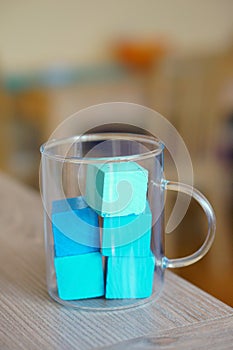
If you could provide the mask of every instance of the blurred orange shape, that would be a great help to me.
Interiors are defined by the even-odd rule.
[[[130,68],[138,69],[142,70],[149,69],[161,60],[165,55],[167,51],[166,46],[162,42],[150,41],[122,41],[115,44],[114,54],[118,61]]]

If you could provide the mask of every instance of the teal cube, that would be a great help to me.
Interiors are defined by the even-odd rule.
[[[97,252],[98,253],[93,253],[73,256],[59,257],[55,257],[54,261],[55,267],[56,276],[58,293],[59,297],[64,300],[75,300],[82,299],[99,297],[104,295],[104,275],[103,271],[102,258],[101,254]]]
[[[97,213],[88,206],[81,196],[80,197],[68,198],[61,200],[53,201],[52,206],[52,228],[54,240],[54,244],[55,256],[58,257],[73,255],[84,254],[99,251],[100,249],[100,234],[99,230],[98,217]]]
[[[105,256],[125,256],[146,257],[150,255],[151,239],[152,216],[148,200],[144,212],[138,215],[133,215],[113,217],[107,217],[103,218],[102,243],[102,254]]]
[[[105,296],[107,299],[142,298],[146,298],[151,296],[153,287],[153,279],[154,275],[155,259],[153,255],[147,257],[111,257],[107,258],[107,266],[106,289]]]
[[[138,215],[145,210],[148,178],[148,171],[135,162],[113,162],[115,163],[93,164],[88,165],[87,170],[85,199],[88,205],[98,213],[102,217],[124,216],[132,214]]]

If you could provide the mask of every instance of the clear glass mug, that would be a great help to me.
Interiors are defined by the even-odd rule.
[[[143,304],[158,297],[162,289],[165,269],[186,266],[196,262],[206,254],[213,241],[215,230],[215,218],[213,210],[206,198],[199,191],[188,185],[164,179],[163,143],[151,136],[121,133],[98,133],[53,140],[41,146],[42,161],[41,166],[41,180],[45,225],[45,241],[47,268],[47,280],[48,292],[52,298],[64,305],[87,310],[111,310],[128,308]],[[169,259],[164,255],[164,212],[165,194],[167,190],[180,191],[193,197],[203,209],[208,219],[208,232],[204,243],[196,252],[183,258]]]

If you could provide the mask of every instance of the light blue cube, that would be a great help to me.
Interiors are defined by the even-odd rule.
[[[52,227],[54,239],[54,248],[56,257],[60,257],[74,255],[91,253],[92,252],[96,252],[100,250],[100,238],[98,220],[98,216],[85,202],[82,197],[77,197],[73,198],[69,198],[62,200],[54,201],[52,205]]]
[[[106,288],[105,297],[108,299],[113,299],[146,298],[151,296],[153,288],[153,279],[154,275],[155,259],[153,255],[147,257],[111,257],[107,258],[107,267]]]
[[[102,217],[124,216],[132,214],[138,215],[145,210],[148,178],[148,171],[135,162],[115,162],[113,163],[109,163],[88,165],[87,170],[85,199],[89,206],[95,210]]]
[[[144,212],[138,215],[133,215],[114,217],[107,217],[103,218],[102,245],[102,254],[105,256],[125,256],[146,257],[150,255],[151,239],[152,216],[150,208],[148,201]]]
[[[90,253],[90,254],[62,257],[56,257],[54,260],[57,284],[58,294],[61,299],[66,300],[74,300],[99,297],[104,295],[104,278],[102,261],[102,257],[100,253]]]

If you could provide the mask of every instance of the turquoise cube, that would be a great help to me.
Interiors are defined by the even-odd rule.
[[[89,206],[93,208],[102,217],[124,216],[132,214],[138,215],[145,210],[148,178],[148,171],[135,162],[117,162],[113,163],[109,163],[88,165],[87,170],[85,199]]]
[[[150,255],[151,238],[152,216],[150,208],[148,201],[144,212],[138,215],[133,215],[114,217],[107,217],[103,218],[102,245],[102,254],[105,256],[125,256],[146,257]]]
[[[107,266],[106,289],[105,296],[107,299],[140,298],[146,298],[151,296],[153,287],[153,279],[154,275],[155,259],[153,255],[147,257],[111,257],[107,258]]]
[[[77,197],[73,198],[69,198],[62,200],[54,201],[52,205],[52,227],[54,239],[54,248],[56,257],[60,257],[74,255],[91,253],[92,252],[96,252],[100,250],[100,238],[97,213],[90,208],[83,199],[82,197]]]
[[[91,253],[87,254],[74,256],[60,257],[56,257],[54,260],[57,284],[58,294],[61,299],[66,300],[73,300],[91,298],[99,297],[104,295],[104,278],[102,262],[102,257],[100,253]]]

